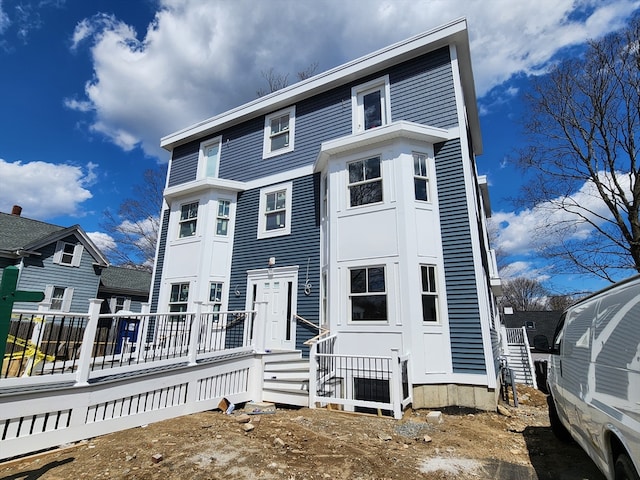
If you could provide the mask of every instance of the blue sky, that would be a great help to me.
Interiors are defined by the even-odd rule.
[[[484,153],[478,160],[478,171],[488,177],[494,216],[501,226],[498,246],[509,255],[509,275],[525,275],[542,280],[558,292],[574,292],[605,286],[600,282],[565,274],[549,278],[546,261],[535,256],[527,232],[536,223],[536,210],[515,211],[508,198],[515,197],[524,179],[508,159],[522,143],[518,123],[523,114],[521,99],[533,76],[542,74],[554,61],[579,52],[584,41],[621,28],[640,5],[640,0],[333,0],[209,1],[187,0],[0,0],[0,211],[10,212],[13,204],[22,205],[24,216],[66,226],[78,223],[99,243],[110,241],[99,229],[104,209],[116,210],[124,198],[135,196],[134,187],[142,181],[142,171],[167,163],[169,153],[159,148],[160,137],[256,98],[256,90],[266,87],[261,72],[273,68],[294,78],[296,72],[317,61],[318,73],[461,16],[468,17],[474,73],[481,112]]]

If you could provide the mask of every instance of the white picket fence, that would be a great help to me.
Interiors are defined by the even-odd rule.
[[[254,322],[261,317],[261,311],[242,312],[139,314],[99,315],[100,300],[92,301],[88,314],[65,314],[64,318],[57,312],[14,312],[15,321],[30,321],[28,341],[13,336],[0,376],[0,460],[140,425],[216,408],[223,397],[235,404],[260,399],[262,386],[262,362],[255,354]],[[71,337],[60,337],[61,328],[54,329],[60,338],[45,335],[64,321],[73,326]],[[124,319],[138,329],[134,332],[122,327]],[[76,339],[81,332],[79,341],[69,349],[69,338]],[[65,352],[61,359],[57,354],[62,348]]]

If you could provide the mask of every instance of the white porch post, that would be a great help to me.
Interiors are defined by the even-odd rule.
[[[309,357],[309,408],[316,409],[317,397],[317,386],[318,388],[317,379],[317,342],[315,342],[310,346]]]
[[[96,336],[98,321],[102,299],[93,298],[89,300],[89,307],[88,318],[83,337],[81,346],[80,355],[78,362],[78,369],[76,375],[76,385],[84,385],[88,384],[90,372],[90,365],[93,351],[94,341]]]
[[[266,353],[266,336],[267,308],[268,302],[260,301],[254,302],[254,307],[256,311],[256,315],[254,321],[255,336],[254,339],[256,351],[260,353]]]
[[[190,335],[189,343],[188,356],[189,365],[196,365],[197,361],[197,354],[198,344],[200,333],[201,320],[202,316],[202,309],[203,301],[195,301],[196,312],[192,321]]]
[[[392,348],[391,363],[391,398],[393,406],[394,419],[402,419],[402,378],[399,357],[399,348]]]

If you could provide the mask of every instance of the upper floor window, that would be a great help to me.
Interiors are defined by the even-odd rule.
[[[228,233],[228,229],[230,206],[231,201],[227,200],[218,200],[218,209],[216,223],[216,235],[226,236]]]
[[[80,265],[83,249],[83,245],[79,243],[75,244],[61,241],[57,241],[56,248],[52,262],[61,265],[72,266],[76,267]]]
[[[130,310],[131,298],[129,297],[118,296],[116,297],[112,297],[109,302],[110,306],[110,312],[115,313],[125,310]]]
[[[179,238],[187,237],[195,235],[196,231],[198,211],[199,202],[192,202],[181,206],[181,210],[179,224]]]
[[[352,123],[353,133],[360,132],[384,125],[390,123],[391,119],[390,110],[390,98],[389,75],[383,77],[352,88],[352,112],[353,118]]]
[[[276,112],[265,117],[263,156],[263,158],[267,158],[294,150],[295,120],[295,105],[290,108]]]
[[[415,198],[416,200],[427,201],[429,200],[429,186],[428,182],[427,157],[423,154],[413,153],[414,177],[414,184]]]
[[[381,202],[383,198],[382,188],[381,167],[380,157],[374,157],[368,159],[356,161],[348,164],[348,173],[349,177],[348,186],[350,202],[351,207]]]
[[[436,272],[435,266],[431,265],[421,265],[421,284],[422,296],[423,318],[423,322],[438,322],[438,314],[437,301],[438,297],[437,293]]]
[[[221,137],[217,137],[217,138],[200,143],[198,174],[198,178],[211,177],[218,177],[218,173],[220,161]]]
[[[350,274],[350,293],[351,321],[387,321],[387,300],[385,278],[385,269],[382,265],[377,267],[355,268],[349,270]]]
[[[260,196],[258,231],[258,238],[266,238],[276,236],[291,234],[292,187],[292,183],[287,183],[261,189]]]

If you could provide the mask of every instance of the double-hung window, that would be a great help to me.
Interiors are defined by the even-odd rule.
[[[74,288],[70,287],[57,286],[53,285],[47,285],[45,288],[45,297],[44,301],[50,303],[50,309],[56,311],[69,312],[73,295]]]
[[[374,157],[368,159],[356,161],[348,164],[348,181],[349,199],[351,207],[381,202],[383,198],[382,188],[381,167],[380,157]]]
[[[61,265],[78,267],[80,265],[83,249],[83,245],[79,243],[70,243],[62,241],[57,241],[56,248],[53,259],[53,263]]]
[[[414,183],[415,199],[422,201],[429,201],[429,188],[427,164],[427,156],[423,154],[413,153],[414,179]]]
[[[385,277],[385,268],[382,266],[375,267],[353,268],[349,270],[350,278],[350,292],[349,296],[352,321],[387,321],[387,299]]]
[[[181,206],[179,225],[179,238],[194,236],[196,231],[199,202],[192,202]]]
[[[295,122],[295,106],[276,112],[265,117],[264,135],[263,158],[267,158],[273,156],[292,151],[294,148]]]
[[[219,282],[211,282],[210,287],[209,302],[211,303],[213,312],[220,312],[222,307],[223,283]],[[219,319],[219,315],[213,315],[213,320],[217,322]]]
[[[229,214],[231,201],[227,200],[218,200],[218,209],[216,223],[216,235],[225,236],[229,235],[228,234]]]
[[[260,197],[258,229],[258,238],[266,238],[276,236],[291,234],[292,187],[292,182],[264,188],[260,191]]]
[[[423,312],[423,321],[431,323],[438,322],[438,307],[437,309],[438,300],[436,274],[436,267],[432,265],[423,265],[420,267],[421,271],[422,308]]]
[[[389,81],[389,76],[383,77],[352,88],[352,123],[353,133],[360,132],[388,124],[391,120],[390,115],[390,107],[389,94],[390,90]]]
[[[199,178],[212,177],[218,177],[218,173],[220,161],[221,137],[219,137],[200,143],[198,175]]]
[[[189,291],[189,283],[177,283],[171,285],[169,304],[169,311],[178,313],[187,312]],[[184,320],[184,316],[173,315],[169,318],[173,321],[179,321]]]

